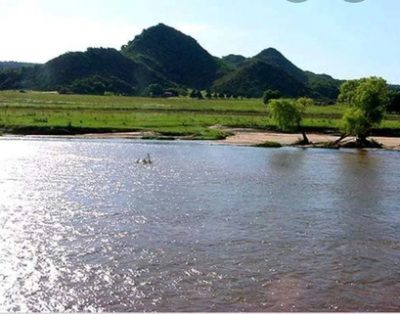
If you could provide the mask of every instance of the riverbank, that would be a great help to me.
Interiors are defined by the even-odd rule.
[[[226,144],[242,146],[253,146],[260,145],[266,142],[277,143],[283,146],[290,146],[295,145],[301,138],[301,134],[293,133],[285,133],[242,128],[238,128],[234,129],[224,129],[224,131],[232,134],[224,139],[212,141],[219,144]],[[87,138],[101,138],[105,139],[114,138],[137,139],[154,139],[177,140],[191,140],[191,136],[174,136],[176,137],[158,135],[153,132],[121,132],[119,133],[97,133],[78,135],[74,137]],[[384,149],[400,150],[400,137],[373,136],[369,138],[383,145]],[[320,133],[309,133],[308,137],[311,142],[316,145],[330,142],[334,142],[340,138],[340,136]],[[344,140],[344,142],[349,142],[354,140],[354,137],[349,137]]]
[[[213,140],[212,142],[216,144],[232,145],[237,146],[257,146],[266,143],[275,143],[284,146],[294,146],[301,138],[301,133],[286,133],[246,128],[225,128],[222,130],[230,135],[223,139]],[[65,138],[96,139],[126,139],[139,140],[143,139],[152,140],[197,140],[191,136],[175,136],[163,135],[156,132],[148,131],[143,132],[139,131],[133,132],[115,132],[93,133],[70,135],[48,135],[44,134],[38,135],[24,135],[30,137],[42,137]],[[324,144],[334,142],[340,138],[339,135],[319,133],[308,133],[307,135],[312,144],[304,147],[311,147],[314,145],[323,148]],[[400,150],[400,137],[377,136],[373,136],[369,138],[381,144],[383,149],[396,150]],[[353,141],[354,137],[349,137],[344,140],[344,143]],[[6,136],[19,136],[14,134],[3,134]]]
[[[168,98],[154,98],[111,96],[63,95],[34,92],[20,93],[16,91],[1,91],[0,96],[0,133],[24,135],[66,135],[70,136],[95,133],[97,138],[104,133],[110,133],[117,137],[114,133],[122,133],[129,137],[142,137],[141,132],[145,132],[145,138],[154,138],[161,137],[167,139],[179,138],[197,140],[222,140],[235,141],[241,132],[233,134],[225,131],[231,129],[235,130],[246,129],[249,133],[253,129],[258,133],[272,132],[277,130],[275,124],[269,117],[267,108],[260,99],[214,99],[197,100],[186,97]],[[301,125],[307,133],[314,133],[339,134],[343,126],[342,116],[347,107],[339,105],[316,105],[308,107]],[[372,130],[372,134],[379,136],[395,136],[400,137],[400,115],[387,114],[379,127]],[[285,145],[293,143],[291,138],[288,143],[282,139],[278,139]],[[249,143],[254,144],[253,137]],[[133,132],[139,135],[126,134]],[[231,135],[236,135],[232,140]]]
[[[0,133],[17,135],[38,136],[98,138],[114,138],[180,140],[209,140],[219,144],[240,145],[261,145],[273,147],[281,145],[293,145],[300,139],[300,134],[289,134],[276,132],[276,125],[269,119],[267,107],[258,99],[225,99],[197,100],[184,97],[163,99],[155,98],[111,96],[65,95],[33,92],[21,93],[14,91],[1,91],[0,96]],[[314,106],[307,107],[302,126],[309,136],[311,141],[321,146],[338,139],[342,126],[342,117],[346,107],[338,105]],[[387,149],[399,149],[400,141],[400,115],[387,114],[380,126],[372,130],[373,139],[383,144]]]
[[[283,146],[295,145],[303,136],[299,133],[284,133],[240,128],[236,129],[228,129],[233,135],[217,142],[228,144],[239,145],[246,145],[250,146],[262,144],[266,142],[273,142],[278,143]],[[384,149],[391,149],[400,150],[400,137],[372,136],[368,138],[382,144]],[[308,133],[307,135],[310,141],[315,145],[334,142],[340,138],[341,136],[321,133]],[[354,137],[349,137],[343,140],[345,143],[354,141]]]

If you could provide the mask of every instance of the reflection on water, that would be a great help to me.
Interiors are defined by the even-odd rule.
[[[21,139],[0,139],[0,311],[226,311],[395,310],[400,310],[400,220],[398,198],[400,190],[399,152],[380,151],[279,149],[275,150],[221,146],[193,143],[138,142],[123,140],[69,140]],[[149,152],[155,162],[151,165],[135,164],[135,159],[145,157]]]

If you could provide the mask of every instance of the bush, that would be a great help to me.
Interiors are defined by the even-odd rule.
[[[265,141],[265,142],[255,145],[256,147],[273,148],[279,148],[283,146],[280,143],[272,141]]]
[[[273,99],[278,99],[282,97],[280,91],[276,90],[267,89],[263,94],[263,102],[264,104],[268,104],[269,101]]]

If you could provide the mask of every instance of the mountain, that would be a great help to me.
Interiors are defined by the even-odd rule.
[[[214,83],[213,88],[215,91],[234,95],[234,94],[248,97],[261,97],[264,91],[268,89],[274,90],[278,90],[287,97],[296,97],[310,95],[312,92],[302,83],[289,74],[277,67],[261,61],[254,60],[221,78]]]
[[[23,62],[9,61],[0,61],[0,70],[21,69],[19,68],[26,67],[32,67],[39,64]]]
[[[389,89],[395,91],[400,91],[400,85],[389,84]]]
[[[69,52],[49,61],[40,68],[38,75],[38,87],[42,89],[55,89],[61,86],[67,86],[78,80],[86,79],[95,76],[105,78],[115,78],[138,89],[142,89],[146,87],[150,84],[157,83],[168,86],[172,84],[158,73],[149,68],[145,65],[134,61],[126,57],[116,50],[109,48],[90,48],[83,52]]]
[[[258,54],[250,59],[252,61],[256,60],[257,61],[261,61],[265,63],[280,69],[284,71],[296,79],[301,82],[307,82],[307,77],[305,73],[286,58],[277,50],[273,48],[269,48],[262,51]]]
[[[335,79],[330,76],[326,74],[316,74],[309,71],[304,72],[307,77],[307,85],[314,93],[314,97],[327,99],[334,100],[338,98],[340,86],[344,81]]]
[[[341,81],[334,79],[328,75],[322,74],[316,74],[308,71],[304,71],[296,66],[277,50],[273,48],[269,48],[262,51],[258,54],[250,58],[234,55],[230,55],[222,58],[222,60],[232,67],[234,71],[213,84],[214,88],[221,92],[228,92],[236,90],[243,91],[247,90],[247,94],[251,97],[261,97],[262,93],[265,89],[276,89],[286,96],[306,96],[330,100],[336,99],[338,95]],[[261,70],[256,68],[262,65],[268,65],[271,67],[262,66]],[[280,76],[280,82],[273,81]],[[249,83],[257,84],[250,88]]]
[[[193,88],[201,89],[210,87],[213,81],[217,78],[220,68],[218,61],[199,45],[195,39],[171,27],[162,24],[158,24],[145,30],[126,45],[122,46],[121,50],[124,55],[136,61],[144,64],[163,75],[169,80],[181,85]]]
[[[211,55],[193,38],[169,26],[159,24],[144,30],[119,50],[107,48],[90,48],[83,52],[68,52],[41,65],[6,63],[0,63],[0,89],[17,89],[24,88],[46,90],[62,90],[80,93],[101,93],[105,91],[132,95],[134,90],[139,94],[146,94],[151,84],[159,84],[158,89],[175,88],[210,89],[219,92],[259,98],[266,89],[278,89],[285,97],[308,96],[330,101],[337,97],[341,82],[325,74],[317,74],[300,69],[275,48],[267,48],[251,58],[233,54],[218,58]],[[1,65],[8,68],[1,70]]]
[[[235,69],[239,67],[244,64],[244,63],[247,59],[247,58],[241,55],[237,55],[232,54],[222,57],[222,61],[226,63],[227,65],[233,69]]]
[[[90,48],[83,52],[69,52],[53,59],[42,65],[33,67],[26,67],[10,70],[5,70],[0,73],[0,89],[16,89],[63,90],[81,93],[103,93],[107,91],[126,94],[132,94],[136,91],[142,91],[151,84],[159,84],[166,87],[174,86],[174,83],[167,80],[160,74],[147,67],[145,64],[136,62],[126,57],[116,50],[109,48]]]

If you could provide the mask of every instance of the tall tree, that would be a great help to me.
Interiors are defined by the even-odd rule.
[[[301,132],[303,137],[301,144],[305,145],[310,144],[310,142],[301,124],[305,111],[307,106],[313,103],[312,99],[306,98],[299,98],[298,100],[282,99],[274,99],[270,101],[268,106],[269,110],[270,117],[275,124],[276,124],[278,128],[284,131],[293,131],[297,130]]]
[[[367,138],[371,128],[380,124],[382,120],[389,100],[387,83],[384,79],[376,77],[371,77],[358,80],[347,81],[340,87],[340,93],[338,98],[338,102],[350,106],[343,115],[344,127],[344,131],[349,134],[355,136],[358,144],[368,144]]]

